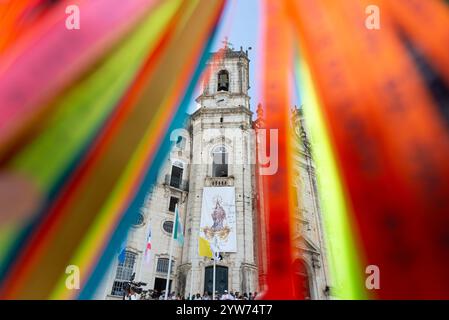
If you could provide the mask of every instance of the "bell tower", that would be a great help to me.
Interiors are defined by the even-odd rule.
[[[190,116],[191,156],[189,183],[189,194],[186,213],[186,234],[180,269],[183,281],[178,287],[185,288],[182,294],[212,292],[212,272],[213,260],[199,253],[199,242],[219,240],[218,246],[222,259],[217,263],[216,290],[221,293],[225,290],[235,292],[246,293],[258,291],[257,280],[257,263],[255,254],[254,199],[254,182],[255,144],[252,132],[252,114],[250,110],[249,83],[249,60],[247,51],[233,49],[230,43],[225,39],[223,47],[212,55],[208,63],[202,86],[202,92],[196,100],[200,107]]]
[[[242,47],[237,51],[233,50],[231,44],[225,39],[223,48],[214,54],[207,64],[206,73],[203,83],[203,92],[196,100],[202,107],[209,108],[234,107],[242,106],[249,109],[250,103],[250,99],[248,95],[249,85],[249,64],[248,51],[243,51]]]

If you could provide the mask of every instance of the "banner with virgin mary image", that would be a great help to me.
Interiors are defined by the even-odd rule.
[[[236,226],[235,187],[204,187],[203,193],[199,240],[199,251],[200,255],[209,248],[204,248],[207,241],[212,252],[236,252],[237,248],[236,243]]]

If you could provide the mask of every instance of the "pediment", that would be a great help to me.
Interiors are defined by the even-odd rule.
[[[320,249],[317,245],[313,243],[313,241],[306,236],[302,235],[297,235],[294,239],[295,247],[299,248],[299,249],[317,254],[321,254]]]

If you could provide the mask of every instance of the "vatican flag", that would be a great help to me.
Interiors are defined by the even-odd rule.
[[[204,237],[199,237],[199,255],[202,256],[212,258],[213,256],[213,255],[209,241],[203,238]]]

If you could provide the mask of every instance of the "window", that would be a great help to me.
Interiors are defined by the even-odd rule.
[[[217,91],[229,91],[229,73],[225,70],[221,70],[218,74],[218,86]]]
[[[169,259],[167,258],[159,258],[157,262],[157,268],[156,270],[157,272],[166,273],[168,272]],[[171,268],[171,272],[173,272],[173,267],[174,263],[172,259]]]
[[[129,251],[125,251],[125,257],[123,261],[119,261],[117,268],[115,280],[113,284],[112,290],[111,294],[117,296],[122,296],[125,283],[130,280],[133,273],[137,254]]]
[[[183,168],[180,167],[173,164],[172,169],[170,181],[170,186],[174,187],[179,189],[181,185],[183,172]]]
[[[227,177],[228,175],[228,154],[225,147],[224,146],[220,146],[215,148],[212,154],[213,157],[212,172],[213,177]]]
[[[165,221],[163,224],[163,230],[168,233],[171,234],[172,234],[173,230],[173,221]]]
[[[170,198],[169,207],[169,211],[171,212],[175,212],[175,208],[179,201],[179,198],[171,196]]]
[[[139,213],[135,220],[134,225],[138,226],[142,225],[144,221],[144,217],[142,213]]]

